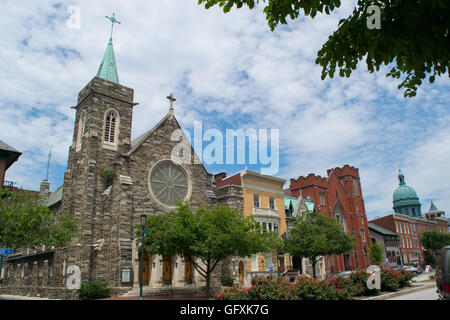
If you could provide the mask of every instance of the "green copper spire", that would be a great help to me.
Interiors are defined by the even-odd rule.
[[[104,79],[118,84],[119,82],[114,53],[113,49],[112,36],[114,23],[121,23],[116,20],[114,15],[114,13],[112,17],[105,17],[110,20],[112,24],[110,37],[108,45],[102,61],[100,65],[99,69],[97,73],[97,76]]]

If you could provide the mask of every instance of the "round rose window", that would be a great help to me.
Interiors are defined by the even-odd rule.
[[[177,202],[185,200],[188,194],[188,179],[184,169],[170,161],[163,161],[153,167],[150,173],[150,187],[152,195],[160,202],[164,205],[172,207],[176,205]]]

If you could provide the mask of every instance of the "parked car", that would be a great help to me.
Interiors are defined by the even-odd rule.
[[[440,299],[450,300],[450,246],[445,246],[447,247],[442,248],[437,260],[436,270],[435,273],[437,289],[437,292]]]
[[[405,268],[401,265],[389,265],[386,267],[390,268],[395,269],[403,269]]]
[[[422,269],[420,267],[410,266],[405,266],[404,270],[412,272],[414,275],[415,276],[416,276],[422,273]]]
[[[341,272],[335,275],[337,276],[341,276],[345,278],[348,278],[353,271],[345,271]]]

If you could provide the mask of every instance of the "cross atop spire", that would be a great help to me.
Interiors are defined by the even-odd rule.
[[[112,24],[111,26],[111,30],[110,39],[112,39],[113,29],[114,23],[122,24],[115,18],[115,14],[113,13],[112,17],[105,16],[106,18],[110,20]]]
[[[173,114],[173,102],[177,100],[174,98],[172,93],[167,97],[165,98],[169,99],[170,103],[170,107],[169,111],[172,116]]]
[[[115,14],[113,13],[112,17],[104,16],[112,22],[111,28],[111,33],[108,45],[106,50],[104,56],[97,73],[97,76],[104,79],[112,82],[119,83],[118,74],[114,54],[112,40],[112,36],[114,23],[121,23],[115,18]]]

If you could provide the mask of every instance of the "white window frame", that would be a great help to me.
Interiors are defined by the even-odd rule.
[[[277,209],[276,208],[275,203],[275,198],[271,197],[269,197],[269,208],[273,210]],[[273,207],[272,205],[273,203]]]
[[[117,150],[119,139],[120,118],[119,114],[115,109],[111,108],[104,113],[103,124],[102,142],[103,148],[115,150]],[[110,141],[111,134],[111,128],[109,131],[109,137],[108,141],[105,141],[106,137],[106,133],[107,117],[111,112],[114,113],[114,120],[115,118],[114,127],[114,131],[113,142]]]

